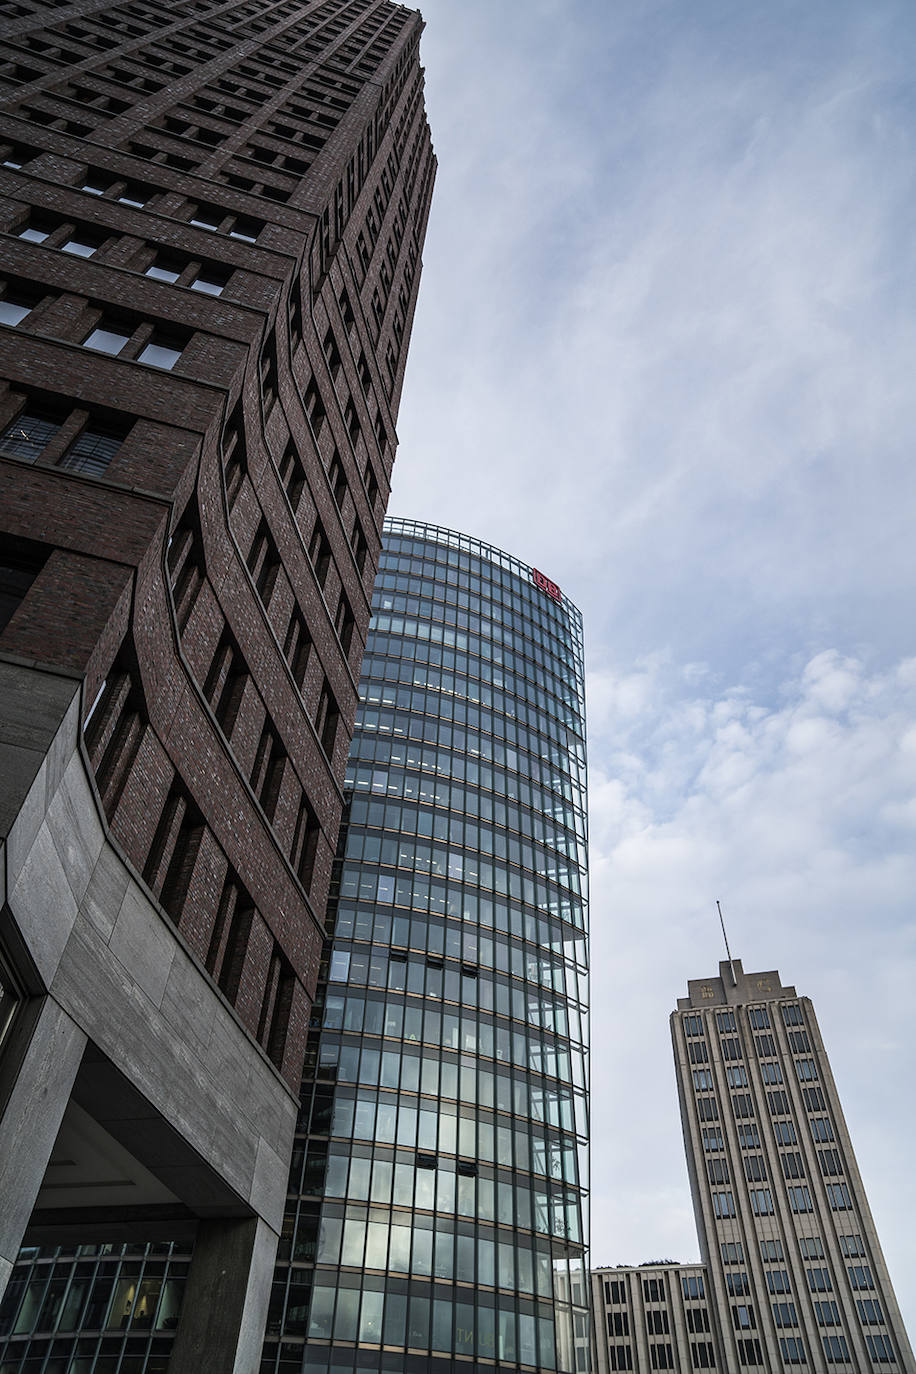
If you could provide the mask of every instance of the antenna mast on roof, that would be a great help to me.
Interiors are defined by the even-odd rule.
[[[735,972],[734,962],[731,955],[720,901],[717,899],[716,904],[725,945],[728,961],[730,966],[733,986],[737,986],[737,980]]]

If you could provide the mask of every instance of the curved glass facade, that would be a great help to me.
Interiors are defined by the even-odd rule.
[[[349,813],[337,865],[326,961],[318,994],[287,1217],[262,1369],[289,1371],[534,1369],[568,1374],[588,1368],[587,1269],[587,955],[584,694],[581,616],[542,575],[495,549],[437,526],[388,521],[360,690],[361,702],[348,772]]]

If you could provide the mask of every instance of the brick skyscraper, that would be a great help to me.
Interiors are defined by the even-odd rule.
[[[4,840],[0,980],[0,1286],[23,1241],[143,1239],[196,1229],[197,1239],[171,1369],[254,1367],[280,1219],[359,673],[396,438],[395,427],[435,166],[423,104],[419,15],[383,0],[79,3],[6,5],[2,64],[0,353],[5,384],[0,399],[0,837]],[[132,1289],[118,1331],[143,1332]],[[145,1291],[148,1333],[166,1286]]]

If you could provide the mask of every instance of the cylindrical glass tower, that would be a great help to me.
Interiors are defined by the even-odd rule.
[[[534,1369],[568,1374],[588,1368],[587,1271],[587,968],[584,692],[581,615],[544,576],[487,544],[434,526],[395,520],[387,522],[348,774],[349,820],[343,831],[324,978],[315,1008],[310,1080],[306,1080],[288,1216],[262,1369],[290,1371]]]

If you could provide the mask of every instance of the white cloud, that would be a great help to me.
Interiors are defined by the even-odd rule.
[[[809,0],[736,5],[723,0],[461,0],[425,0],[429,111],[440,165],[402,411],[392,512],[461,527],[545,569],[584,610],[589,661],[596,1007],[596,1188],[602,1260],[695,1253],[667,1038],[667,1013],[687,980],[717,959],[716,896],[724,900],[735,949],[749,964],[774,964],[816,1000],[902,1302],[916,1327],[916,1278],[906,1220],[916,1200],[908,1147],[913,1128],[914,827],[916,812],[912,616],[916,319],[916,191],[911,73],[916,59],[916,20],[904,1]],[[639,1103],[640,1129],[620,1129]]]
[[[677,1117],[667,1018],[687,980],[713,971],[722,952],[714,899],[722,898],[733,952],[749,968],[773,968],[815,1000],[879,1227],[902,1298],[912,1291],[916,1277],[907,1231],[895,1224],[916,1206],[916,1185],[908,1165],[912,1104],[902,1087],[916,1076],[916,1005],[909,990],[916,981],[916,862],[911,833],[916,810],[915,691],[911,660],[881,674],[835,652],[822,652],[781,688],[779,704],[766,706],[742,690],[683,699],[683,674],[657,664],[646,675],[652,685],[636,718],[605,709],[617,699],[614,672],[595,672],[589,697],[598,703],[594,724],[591,805],[593,963],[595,986],[594,1126],[601,1145],[602,1172],[596,1183],[597,1234],[613,1238],[613,1262],[640,1261],[659,1251],[696,1255]],[[633,1103],[638,1103],[638,1121],[628,1124]]]

